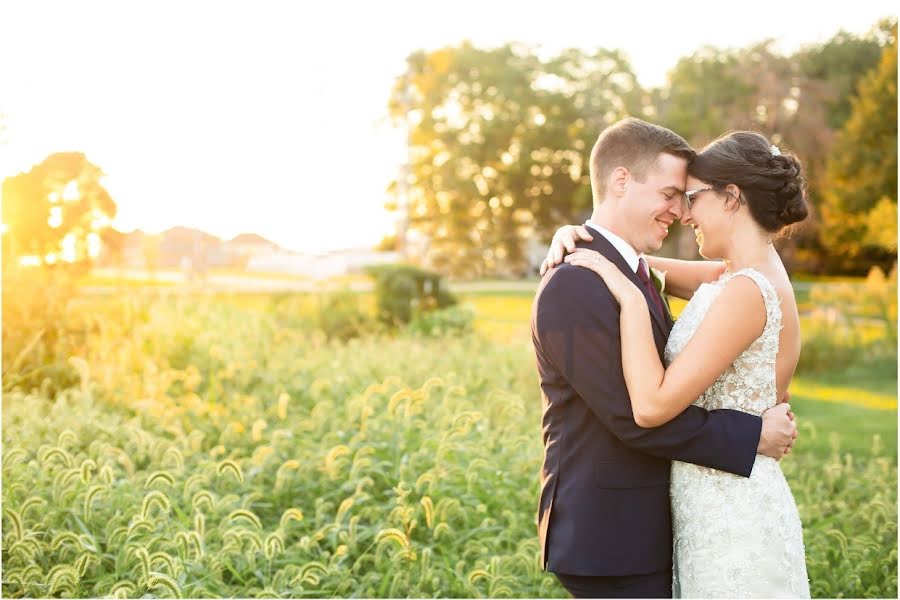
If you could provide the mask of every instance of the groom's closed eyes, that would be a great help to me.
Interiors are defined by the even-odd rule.
[[[674,186],[667,186],[657,190],[665,196],[667,200],[671,200],[676,197],[680,198],[684,197],[685,190],[679,188]]]

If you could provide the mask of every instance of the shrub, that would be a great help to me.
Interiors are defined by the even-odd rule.
[[[343,289],[339,291],[327,293],[320,296],[315,321],[315,327],[322,331],[330,339],[337,339],[345,341],[362,335],[372,328],[371,318],[361,307],[359,295],[348,289]]]
[[[897,272],[896,265],[887,278],[877,266],[871,269],[864,286],[845,284],[819,284],[812,287],[809,300],[815,309],[802,328],[804,334],[798,372],[816,373],[876,361],[896,359],[897,323],[897,300],[896,296]]]
[[[63,269],[16,266],[10,263],[3,266],[2,305],[2,369],[4,376],[4,391],[17,387],[28,390],[38,387],[48,378],[52,385],[48,391],[58,391],[79,381],[77,374],[66,361],[83,343],[86,319],[70,316],[70,299],[76,294],[73,274]]]
[[[849,327],[836,326],[825,319],[818,318],[812,320],[809,326],[804,329],[811,332],[803,335],[802,348],[797,369],[797,373],[821,373],[834,369],[836,365],[847,366],[859,358],[862,343],[859,336]]]
[[[456,304],[457,300],[447,289],[440,274],[408,264],[393,264],[369,267],[366,272],[374,279],[378,319],[383,323],[395,327],[409,323],[415,314],[442,308]]]
[[[417,311],[414,315],[407,328],[410,333],[430,337],[436,337],[465,334],[473,332],[473,323],[475,315],[475,309],[469,305],[457,305],[442,309],[427,311]]]

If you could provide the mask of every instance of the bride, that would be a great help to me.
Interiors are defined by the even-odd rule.
[[[557,232],[541,271],[557,265],[568,248],[565,262],[593,270],[602,278],[619,304],[623,369],[635,418],[641,427],[656,427],[672,419],[692,403],[709,410],[727,408],[759,415],[785,394],[800,357],[799,318],[790,280],[772,241],[772,235],[808,216],[800,163],[754,132],[731,132],[710,143],[689,165],[682,222],[693,227],[701,256],[722,261],[685,261],[647,256],[649,267],[665,272],[666,292],[690,300],[674,325],[661,363],[654,345],[647,302],[641,291],[611,262],[594,250],[574,247],[576,239],[593,239],[584,227],[565,226]],[[810,597],[799,512],[777,460],[758,454],[749,478],[685,462],[673,461],[670,487],[673,522],[673,597]]]

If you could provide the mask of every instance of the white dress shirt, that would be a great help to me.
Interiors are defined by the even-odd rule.
[[[601,234],[609,241],[625,260],[632,270],[636,273],[640,263],[640,259],[644,257],[643,253],[638,254],[630,244],[620,237],[609,230],[587,219],[585,225],[593,229]]]

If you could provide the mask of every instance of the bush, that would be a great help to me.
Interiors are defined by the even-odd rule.
[[[804,334],[798,372],[807,373],[820,373],[835,369],[876,362],[896,360],[897,324],[897,271],[896,265],[887,278],[878,267],[871,268],[864,286],[845,284],[820,284],[813,286],[810,292],[810,302],[814,307],[813,314],[805,323],[803,329]]]
[[[84,342],[87,319],[71,315],[70,300],[76,293],[73,274],[68,270],[45,267],[21,267],[9,262],[3,266],[2,305],[2,367],[4,392],[19,386],[22,390],[30,390],[41,386],[46,379],[50,383],[47,393],[54,393],[78,381],[77,373],[67,362],[68,357],[78,353]]]
[[[456,304],[457,300],[447,289],[440,274],[408,264],[392,264],[370,267],[365,271],[375,280],[376,307],[379,321],[393,327],[401,326],[410,322],[415,314],[435,310]]]
[[[318,329],[322,331],[330,339],[336,339],[346,341],[352,338],[361,336],[372,328],[373,323],[369,315],[361,308],[359,295],[348,289],[344,289],[339,291],[323,294],[319,299],[314,325]]]
[[[822,373],[834,369],[838,366],[847,366],[860,358],[863,345],[860,336],[856,335],[851,328],[834,326],[825,319],[814,319],[806,329],[812,332],[803,336],[802,347],[797,368],[797,373]]]
[[[411,333],[428,337],[436,337],[465,334],[473,332],[473,323],[475,315],[475,309],[469,305],[455,305],[447,308],[429,311],[422,311],[416,312],[406,329]]]

